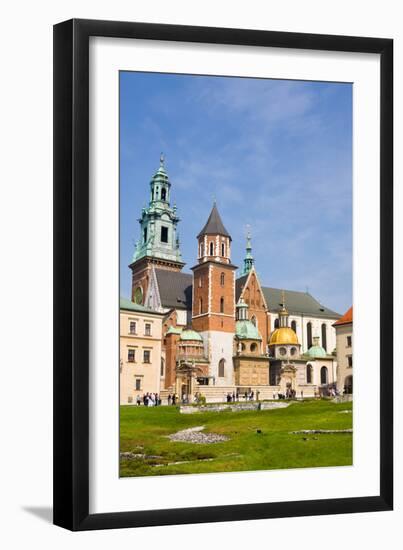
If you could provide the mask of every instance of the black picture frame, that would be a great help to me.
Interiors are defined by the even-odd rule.
[[[393,310],[393,39],[321,35],[236,29],[72,19],[54,26],[54,524],[72,530],[84,530],[243,520],[284,517],[393,510],[393,403],[390,389],[393,385],[393,338],[392,334]],[[380,118],[380,211],[381,218],[380,301],[380,494],[367,497],[218,506],[93,514],[89,513],[89,223],[89,38],[94,36],[316,50],[371,53],[380,54],[381,113]]]

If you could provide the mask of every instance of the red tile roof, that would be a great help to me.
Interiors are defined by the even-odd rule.
[[[348,324],[353,322],[353,307],[350,307],[348,311],[337,321],[332,325],[335,326],[340,326],[338,325]]]

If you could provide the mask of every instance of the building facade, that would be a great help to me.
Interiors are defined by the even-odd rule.
[[[121,297],[120,302],[120,404],[135,404],[136,396],[148,393],[160,393],[164,364],[162,360],[162,326],[163,314],[154,311]]]
[[[273,393],[289,389],[308,395],[323,394],[336,382],[336,333],[334,325],[340,315],[321,304],[307,292],[284,290],[263,286],[256,269],[249,231],[247,237],[245,258],[239,275],[231,260],[232,239],[222,220],[215,202],[204,226],[196,236],[195,251],[196,262],[190,273],[184,272],[177,230],[179,219],[175,206],[171,207],[171,184],[161,158],[160,168],[152,179],[149,206],[143,209],[139,220],[141,236],[137,244],[130,268],[132,272],[132,301],[161,314],[162,318],[161,360],[163,367],[154,385],[162,392],[176,393],[180,396],[201,392],[214,399],[228,391],[258,390],[262,397],[272,397]],[[289,341],[283,343],[279,336],[287,334]]]
[[[353,306],[338,320],[333,324],[336,331],[337,366],[337,386],[340,392],[347,394],[353,394]]]

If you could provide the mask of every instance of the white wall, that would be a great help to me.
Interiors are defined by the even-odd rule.
[[[285,545],[289,540],[300,549],[319,549],[326,545],[327,550],[361,547],[371,549],[397,544],[401,537],[402,511],[402,468],[396,468],[396,512],[389,513],[348,515],[142,529],[73,534],[51,526],[48,520],[51,501],[51,442],[52,338],[51,334],[52,188],[52,24],[73,17],[160,22],[368,36],[395,37],[395,95],[397,99],[395,132],[397,153],[403,149],[402,101],[403,93],[403,35],[401,1],[341,0],[336,3],[311,0],[285,0],[278,2],[251,0],[247,3],[239,0],[191,2],[152,0],[148,2],[69,0],[30,2],[26,1],[7,2],[3,7],[2,45],[1,127],[3,138],[1,173],[0,227],[2,238],[1,303],[2,307],[0,360],[2,380],[1,415],[2,420],[1,487],[2,540],[4,547],[12,549],[31,548],[40,544],[43,549],[82,549],[95,545],[99,550],[115,547],[124,548],[159,547],[169,550],[186,541],[192,549],[226,546],[236,549]],[[396,421],[396,466],[403,463],[402,397],[397,394]],[[400,255],[395,280],[403,280],[402,243],[403,218],[395,220],[400,234],[395,249]],[[22,350],[20,332],[22,313],[27,311],[28,304],[32,315],[29,330],[24,333],[24,345]],[[396,335],[402,334],[403,299],[401,290],[397,296]],[[403,181],[403,159],[396,153],[396,181]],[[401,185],[396,188],[396,210],[403,207]],[[396,337],[396,358],[403,355],[403,339]],[[403,386],[402,369],[396,369],[395,389]],[[13,392],[17,380],[19,391]]]

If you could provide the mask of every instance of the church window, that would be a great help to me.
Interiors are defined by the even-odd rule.
[[[290,352],[292,356],[296,355],[297,351],[298,350],[294,347],[292,348],[291,348]]]
[[[161,193],[161,200],[164,201],[166,200],[166,189],[164,188],[162,188]]]
[[[243,343],[241,343],[241,349],[243,352],[246,348],[245,344]]]
[[[213,256],[214,254],[214,243],[212,242],[210,242],[210,256]]]
[[[221,273],[220,278],[220,282],[221,286],[224,286],[225,280],[225,274],[223,273]]]
[[[256,317],[254,316],[251,317],[251,322],[252,322],[255,327],[256,325]]]
[[[327,384],[328,382],[328,370],[326,366],[324,366],[321,368],[320,375],[321,384]]]
[[[221,359],[219,362],[218,371],[218,376],[220,377],[224,377],[225,375],[225,359]]]
[[[135,362],[135,349],[130,349],[129,347],[128,352],[128,362]]]
[[[132,334],[136,334],[136,322],[134,321],[130,321],[129,329],[129,333]]]
[[[201,243],[200,248],[200,257],[203,257],[204,255],[204,245],[205,244]]]
[[[308,364],[306,367],[306,380],[307,384],[312,384],[312,376],[313,368],[311,364]]]
[[[203,312],[203,300],[201,297],[199,300],[199,313],[202,314]]]
[[[309,322],[307,324],[307,341],[308,349],[312,347],[312,324],[313,323]]]
[[[251,352],[255,352],[257,349],[257,345],[256,343],[252,343],[250,346],[250,350]]]
[[[292,321],[291,322],[291,326],[292,330],[296,333],[296,321],[294,320]]]
[[[148,242],[147,241],[147,228],[144,228],[143,235],[144,239],[144,243]]]
[[[161,227],[161,242],[166,243],[168,243],[168,227],[162,226]]]
[[[221,297],[220,300],[220,313],[224,313],[224,297]]]
[[[285,347],[281,347],[279,350],[280,355],[282,355],[282,356],[286,355],[287,351]]]
[[[321,327],[322,339],[322,346],[326,351],[327,349],[327,326],[324,322]]]
[[[221,245],[221,254],[224,258],[225,254],[225,245],[223,242]]]
[[[279,320],[277,317],[274,322],[274,327],[275,329],[279,328]]]

